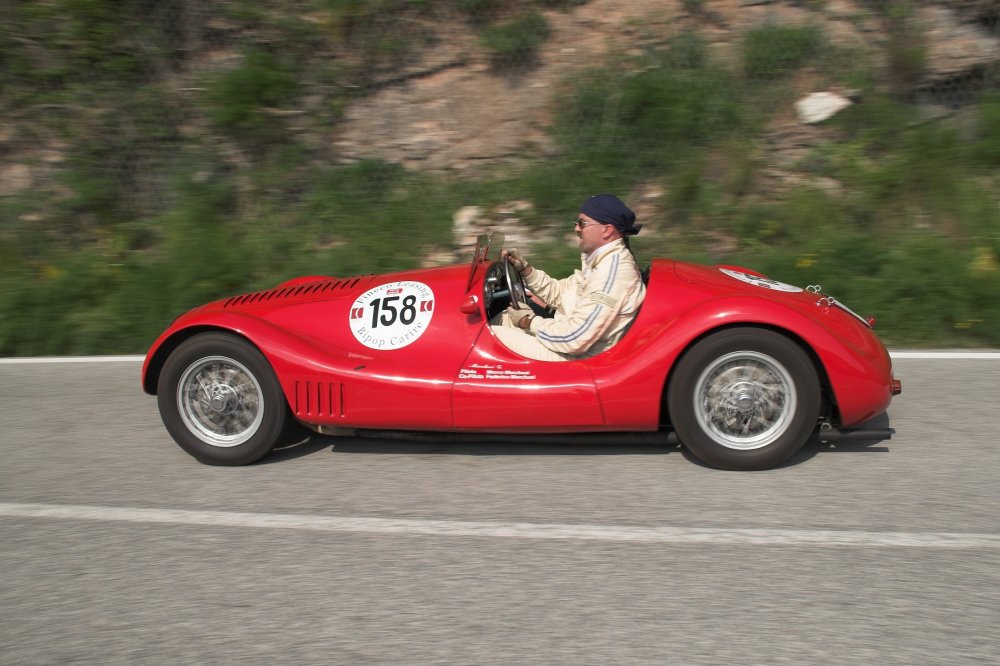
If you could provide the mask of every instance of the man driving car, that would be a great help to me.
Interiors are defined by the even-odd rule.
[[[516,248],[505,249],[502,254],[521,275],[532,292],[556,311],[553,318],[540,317],[530,310],[509,308],[492,320],[495,334],[503,344],[520,355],[538,360],[559,361],[586,358],[607,350],[622,338],[637,313],[645,295],[641,274],[628,244],[628,237],[637,234],[642,226],[635,224],[636,216],[621,200],[611,194],[598,194],[583,202],[574,224],[580,250],[582,268],[566,278],[556,279],[529,264]]]

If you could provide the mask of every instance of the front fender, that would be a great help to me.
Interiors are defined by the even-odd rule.
[[[778,330],[803,345],[820,364],[818,371],[824,374],[829,384],[842,426],[854,425],[882,412],[891,401],[892,371],[888,353],[874,332],[837,307],[795,306],[764,298],[740,297],[722,299],[707,303],[689,312],[677,323],[690,326],[699,333],[685,343],[685,350],[698,339],[715,330],[736,325],[756,325]]]
[[[616,427],[626,428],[655,422],[659,419],[660,399],[667,387],[677,360],[701,339],[716,331],[736,326],[756,326],[781,332],[802,346],[818,363],[818,370],[828,381],[843,425],[853,425],[884,411],[891,398],[891,363],[884,347],[872,331],[839,310],[816,308],[815,314],[771,299],[740,295],[703,301],[677,315],[645,326],[638,319],[634,331],[637,335],[609,352],[608,363],[596,373],[601,398]]]
[[[146,355],[142,370],[142,388],[148,394],[156,394],[159,374],[167,358],[184,340],[205,331],[224,331],[241,336],[256,346],[267,359],[278,376],[287,397],[291,400],[294,387],[289,387],[283,379],[290,373],[298,372],[331,374],[341,377],[350,370],[345,366],[346,352],[325,342],[322,346],[301,336],[295,335],[261,318],[242,312],[201,312],[197,310],[182,316],[155,341]]]

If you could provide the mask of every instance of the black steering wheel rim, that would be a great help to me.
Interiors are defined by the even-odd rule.
[[[528,296],[527,298],[526,287],[523,277],[512,265],[508,256],[504,261],[504,273],[508,288],[510,292],[510,305],[515,309],[520,309],[527,306]]]

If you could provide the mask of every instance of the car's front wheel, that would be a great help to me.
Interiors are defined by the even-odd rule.
[[[785,461],[801,448],[816,426],[820,405],[820,387],[816,370],[810,358],[796,343],[781,334],[763,329],[743,327],[720,331],[701,340],[680,359],[672,377],[668,394],[670,420],[682,443],[704,462],[725,470],[756,470],[770,468]]]
[[[279,441],[288,417],[288,409],[279,383],[270,365],[260,351],[244,339],[225,333],[211,332],[197,335],[180,344],[166,360],[158,381],[158,404],[162,419],[169,433],[184,450],[203,463],[215,465],[242,465],[251,463],[268,454]]]

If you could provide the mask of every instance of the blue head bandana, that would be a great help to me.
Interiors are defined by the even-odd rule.
[[[642,225],[635,224],[636,216],[622,201],[612,194],[599,194],[588,198],[581,206],[580,212],[600,223],[613,226],[624,235],[629,236],[638,234]]]

